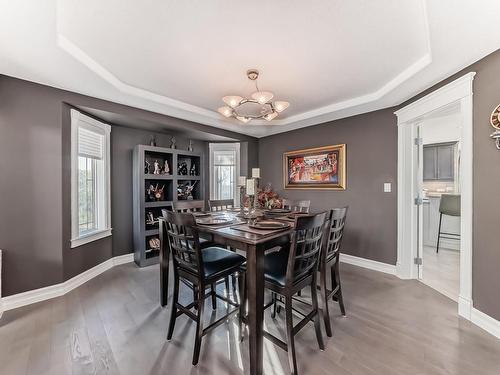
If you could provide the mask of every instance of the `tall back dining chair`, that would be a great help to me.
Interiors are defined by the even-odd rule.
[[[273,293],[284,297],[284,301],[286,316],[287,343],[268,332],[264,331],[264,336],[278,346],[288,352],[289,363],[292,374],[298,375],[294,337],[309,321],[314,321],[316,336],[320,350],[324,350],[324,345],[321,333],[320,313],[318,308],[317,285],[317,277],[318,263],[321,255],[322,243],[325,226],[326,212],[314,215],[300,216],[295,219],[295,229],[291,239],[289,250],[274,252],[265,255],[264,264],[265,287]],[[311,288],[312,305],[311,311],[303,315],[303,319],[297,324],[293,325],[293,296],[306,287]],[[240,317],[245,316],[244,305],[246,293],[244,286],[241,292]],[[264,307],[271,307],[276,299]],[[243,319],[239,319],[241,325]]]
[[[295,200],[283,199],[282,201],[282,205],[284,209],[288,209],[295,212],[300,212],[309,213],[310,205],[310,200]]]
[[[319,266],[320,276],[320,293],[322,301],[322,306],[324,315],[325,329],[328,337],[332,337],[332,332],[329,313],[328,302],[330,298],[338,302],[342,315],[346,315],[343,298],[341,285],[339,265],[340,249],[343,237],[348,207],[331,209],[328,214],[328,226],[326,227],[323,242],[323,248]],[[328,269],[330,271],[331,283],[329,290],[327,284]]]
[[[208,203],[209,211],[221,211],[229,209],[234,208],[234,200],[232,199],[224,199],[222,200],[209,200]]]
[[[231,316],[239,311],[237,303],[216,293],[215,286],[217,282],[239,272],[241,265],[246,261],[243,256],[219,247],[214,246],[202,249],[200,245],[198,233],[194,216],[189,213],[176,213],[167,211],[166,216],[160,218],[160,241],[168,241],[173,260],[174,282],[173,301],[167,337],[169,341],[172,337],[177,317],[184,314],[196,322],[196,333],[192,364],[196,365],[198,363],[202,338],[211,330],[223,323]],[[215,307],[214,301],[218,298],[236,308],[208,326],[204,327],[203,315],[205,299],[210,296],[212,297],[212,306]],[[187,281],[194,286],[195,294],[194,301],[185,306],[179,302],[179,283],[181,279]],[[207,294],[206,287],[211,287],[211,291]],[[193,307],[197,307],[193,312]]]
[[[182,200],[180,201],[176,201],[172,202],[172,205],[173,211],[178,212],[197,212],[204,211],[205,209],[205,201],[201,200]]]
[[[439,251],[440,239],[441,238],[456,240],[460,240],[460,233],[456,233],[444,232],[441,231],[443,214],[444,215],[452,216],[456,217],[460,217],[461,213],[461,196],[452,194],[442,194],[441,196],[439,210],[440,215],[439,220],[438,233],[436,249],[436,254]]]

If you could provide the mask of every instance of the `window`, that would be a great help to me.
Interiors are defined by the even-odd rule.
[[[210,195],[211,199],[233,199],[237,197],[237,181],[239,174],[240,152],[240,143],[211,143],[209,147],[210,149]],[[239,202],[238,198],[235,203]]]
[[[111,127],[85,115],[75,110],[71,110],[71,170],[72,232],[71,247],[76,247],[95,240],[111,235],[110,204],[110,135]]]

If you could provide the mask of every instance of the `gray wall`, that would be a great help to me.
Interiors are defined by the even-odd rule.
[[[90,268],[115,255],[123,254],[132,250],[131,184],[131,154],[132,145],[149,141],[150,131],[142,131],[113,126],[112,135],[112,201],[113,236],[71,249],[69,243],[71,230],[70,215],[70,106],[94,108],[177,128],[206,132],[255,144],[255,138],[118,104],[0,75],[0,249],[3,249],[3,295],[6,296],[59,283]],[[163,136],[157,132],[159,145],[168,145]],[[176,135],[179,140],[179,147],[186,147],[186,140]],[[204,147],[199,143],[195,143],[195,148]]]
[[[394,111],[416,100],[471,71],[477,72],[473,83],[474,142],[473,263],[473,301],[474,307],[500,321],[500,299],[497,294],[500,287],[500,246],[497,237],[500,212],[500,202],[498,198],[500,183],[500,154],[489,137],[493,130],[489,123],[489,117],[492,111],[500,102],[500,50],[488,56],[439,83],[397,107],[367,114],[261,139],[259,155],[264,181],[272,182],[277,189],[282,191],[282,152],[289,150],[339,143],[347,143],[348,189],[344,192],[280,191],[285,197],[312,199],[315,208],[319,208],[349,204],[350,208],[344,248],[346,253],[392,264],[396,262],[396,168],[397,132]],[[393,193],[387,195],[381,192],[383,181],[393,181]]]
[[[474,64],[434,86],[400,106],[401,107],[454,80],[469,72],[473,71],[477,73],[473,82],[473,144],[474,188],[473,209],[473,301],[474,307],[500,321],[500,300],[499,296],[500,282],[500,242],[496,236],[499,230],[500,206],[499,194],[500,190],[500,152],[495,147],[489,136],[494,130],[489,123],[489,118],[493,110],[500,102],[500,49]]]
[[[312,210],[323,210],[330,207],[349,206],[348,223],[343,244],[343,252],[349,254],[391,264],[396,264],[397,214],[396,180],[397,176],[397,135],[396,120],[392,110],[383,110],[272,136],[260,139],[259,144],[259,158],[263,183],[271,183],[281,196],[293,199],[311,199]],[[345,143],[347,148],[347,187],[346,191],[290,190],[283,190],[283,178],[282,155],[287,151],[337,144]],[[392,182],[392,193],[383,193],[383,182]]]

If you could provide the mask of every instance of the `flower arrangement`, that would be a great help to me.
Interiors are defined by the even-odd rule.
[[[281,208],[282,206],[282,201],[279,196],[272,188],[271,184],[267,184],[263,189],[259,189],[258,194],[258,200],[259,206],[266,209]]]

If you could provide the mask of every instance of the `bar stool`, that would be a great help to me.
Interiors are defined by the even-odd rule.
[[[442,232],[441,229],[442,223],[442,219],[443,215],[453,216],[456,217],[460,217],[461,213],[461,205],[460,207],[461,195],[446,194],[442,194],[441,197],[439,209],[440,214],[438,232],[437,244],[436,249],[437,254],[439,250],[440,238],[450,239],[455,240],[460,240],[460,233],[456,233]]]

